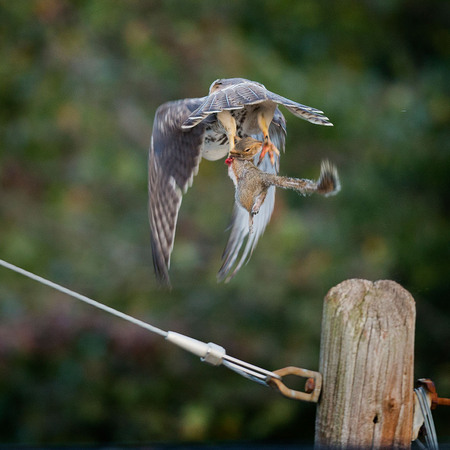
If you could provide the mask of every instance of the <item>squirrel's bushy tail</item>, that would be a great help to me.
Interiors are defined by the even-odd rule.
[[[315,193],[318,193],[327,196],[333,195],[339,192],[340,188],[340,183],[336,167],[327,160],[322,162],[319,180],[316,182],[306,179],[302,179],[272,175],[267,178],[270,184],[282,188],[295,190],[304,195]]]
[[[337,170],[335,166],[327,160],[321,162],[321,169],[319,179],[317,183],[317,192],[323,195],[328,196],[337,194],[341,189],[340,182]]]

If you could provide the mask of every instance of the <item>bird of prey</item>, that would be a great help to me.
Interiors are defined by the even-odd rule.
[[[282,105],[296,116],[315,124],[333,126],[321,110],[300,104],[267,90],[263,84],[241,78],[217,79],[211,84],[207,97],[191,98],[164,103],[155,112],[148,164],[149,178],[149,215],[153,261],[156,275],[161,283],[170,285],[169,270],[171,253],[173,248],[177,218],[183,195],[190,186],[198,170],[201,158],[213,161],[224,157],[234,150],[236,140],[249,136],[263,143],[259,157],[254,158],[261,171],[276,174],[279,166],[279,149],[284,150],[286,133],[286,121],[278,106]],[[264,201],[253,221],[252,232],[249,233],[248,212],[238,204],[234,206],[229,239],[222,257],[222,264],[217,277],[219,281],[231,279],[251,255],[273,212],[275,188],[271,186],[268,190]]]

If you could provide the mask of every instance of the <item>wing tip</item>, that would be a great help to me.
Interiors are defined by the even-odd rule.
[[[161,267],[155,260],[154,262],[154,271],[157,282],[159,287],[161,288],[165,288],[171,290],[172,288],[170,278],[167,267]]]

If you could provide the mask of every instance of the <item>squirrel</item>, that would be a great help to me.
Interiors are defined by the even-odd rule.
[[[245,137],[236,141],[234,150],[230,151],[229,155],[225,162],[228,166],[228,173],[235,185],[236,190],[235,195],[236,202],[249,212],[249,229],[252,233],[253,218],[259,211],[266,197],[269,187],[274,186],[294,190],[304,195],[316,193],[326,196],[334,195],[340,191],[340,183],[336,167],[327,160],[321,162],[320,176],[317,182],[311,180],[294,178],[267,173],[260,170],[253,162],[255,156],[261,149],[263,143],[250,137]]]

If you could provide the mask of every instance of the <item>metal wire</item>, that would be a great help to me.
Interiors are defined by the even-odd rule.
[[[224,355],[223,359],[225,360],[223,365],[233,365],[233,363],[235,367],[239,367],[240,372],[245,372],[256,377],[260,380],[266,380],[268,377],[282,380],[280,376],[271,371],[266,370],[228,355]]]
[[[433,450],[438,450],[438,445],[437,436],[432,415],[428,402],[426,391],[423,387],[419,387],[414,390],[417,396],[421,410],[424,420],[425,432],[425,436],[426,448]],[[420,441],[417,440],[417,443],[421,444]]]
[[[6,268],[25,276],[42,284],[57,290],[70,296],[116,316],[166,338],[177,335],[179,342],[170,341],[190,352],[199,355],[198,351],[193,351],[193,345],[200,345],[200,348],[206,347],[208,352],[217,344],[206,344],[188,337],[181,334],[163,330],[105,305],[85,296],[23,269],[0,259],[0,265]],[[226,354],[224,348],[219,358],[219,363],[239,374],[255,382],[269,386],[265,381],[269,378],[275,378],[281,380],[281,377],[273,372],[269,371],[232,357]],[[201,359],[209,362],[207,357]],[[207,354],[201,356],[205,357]]]
[[[244,367],[241,365],[233,363],[229,361],[224,360],[223,363],[224,366],[233,371],[246,378],[258,383],[270,387],[266,381],[268,377],[257,372]],[[273,372],[273,378],[282,379],[274,373]]]
[[[45,285],[64,293],[77,299],[116,316],[164,337],[167,337],[167,332],[142,321],[105,305],[69,289],[32,273],[0,259],[0,265],[4,266],[4,267],[16,272]]]

